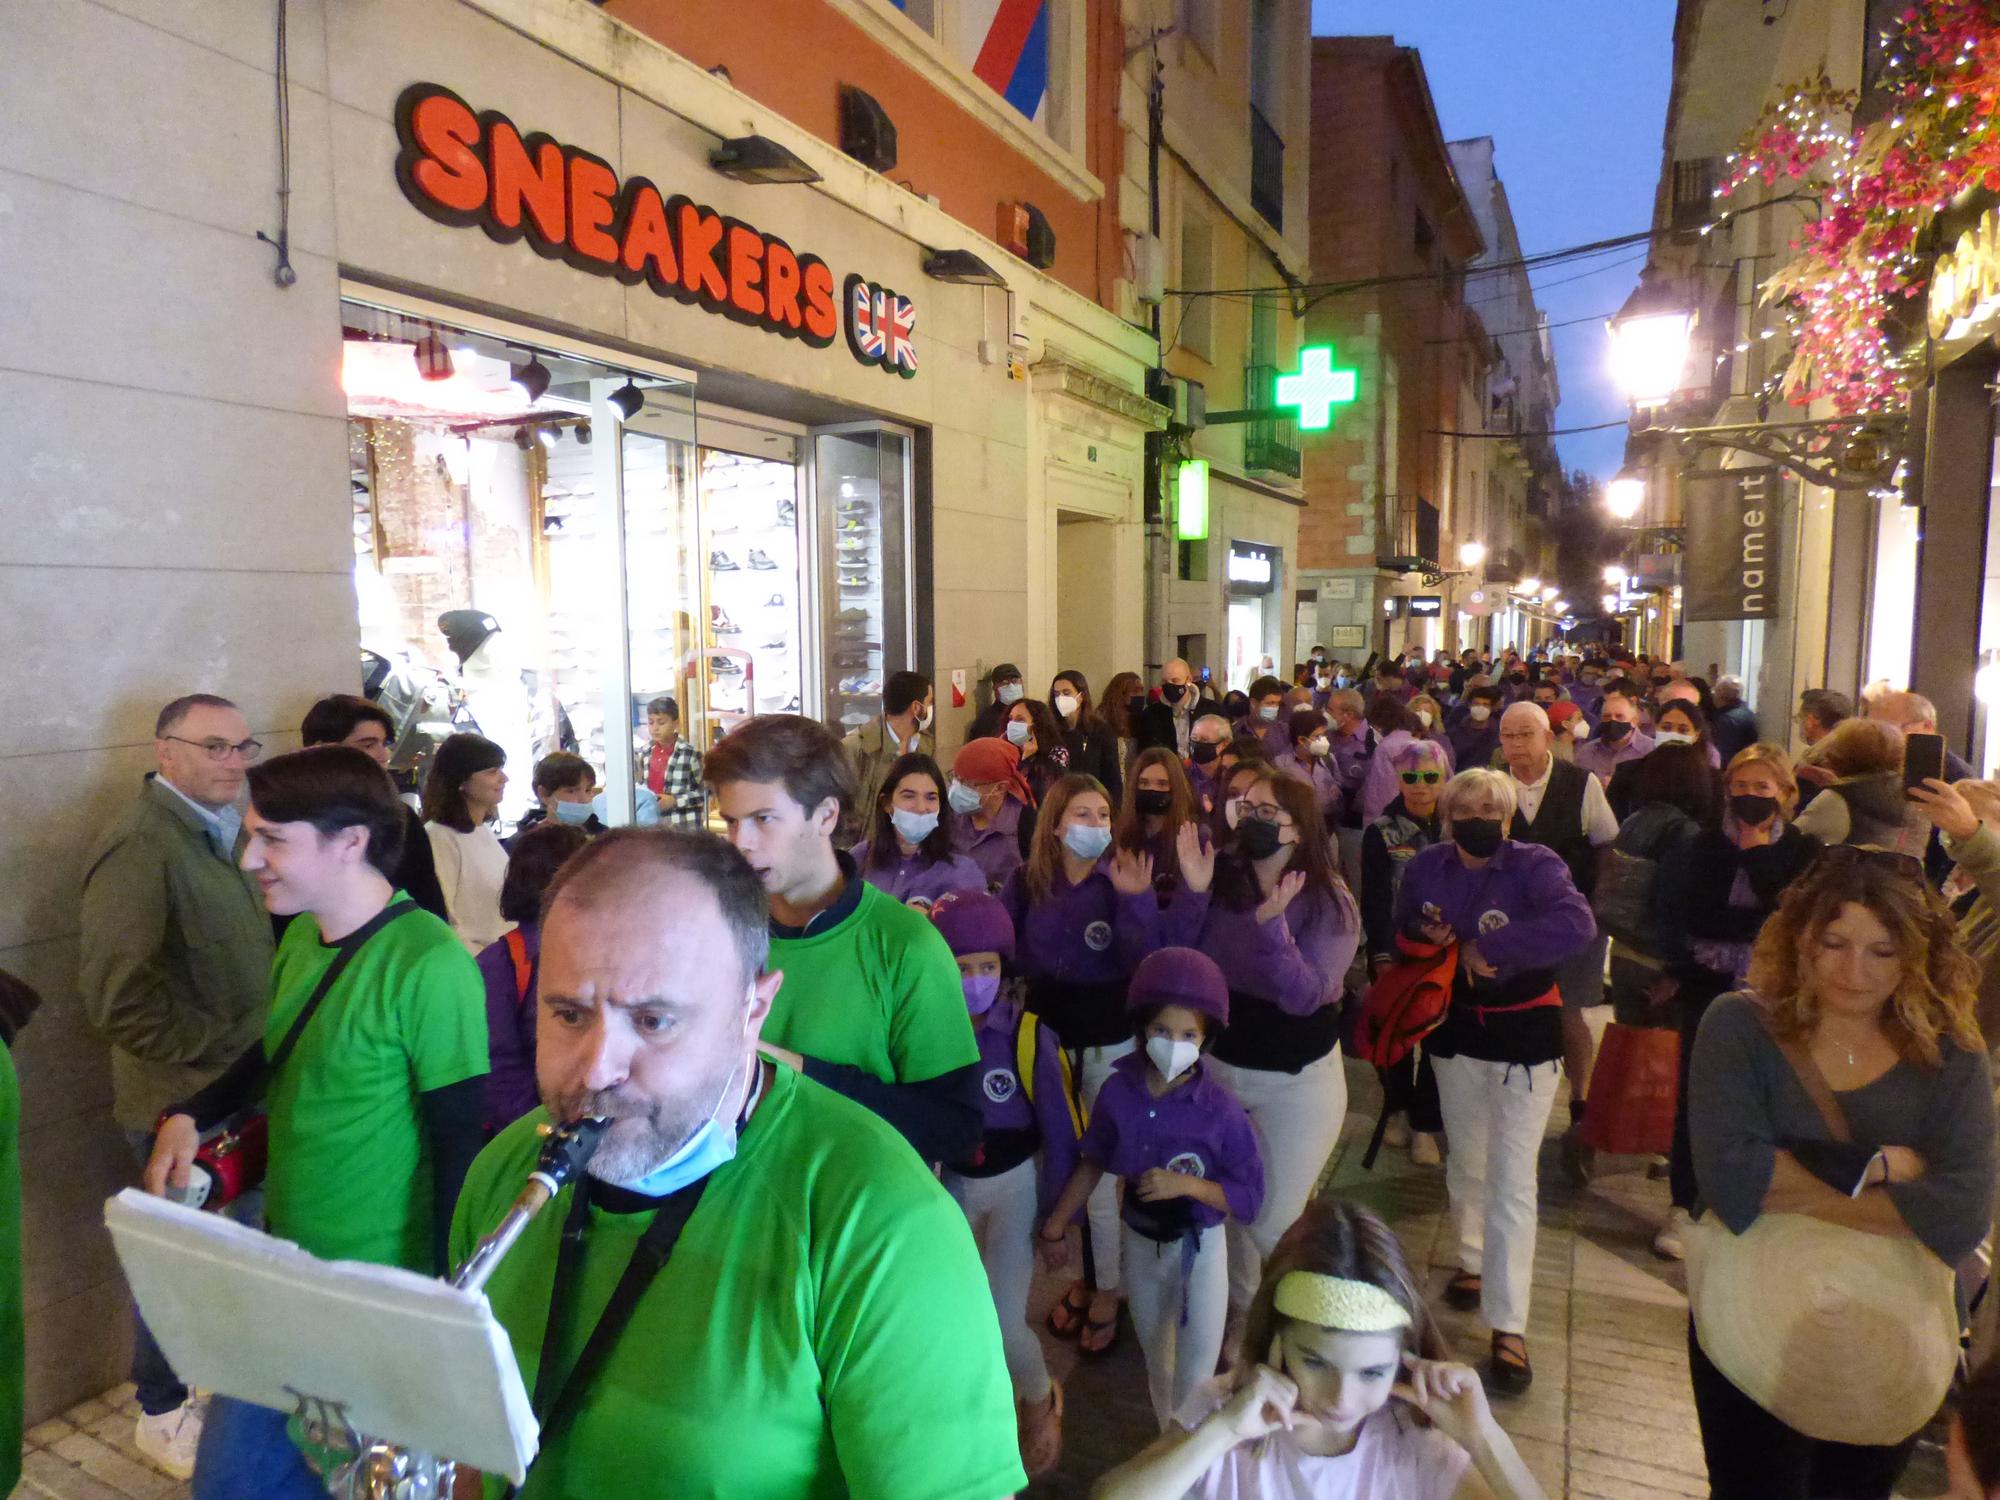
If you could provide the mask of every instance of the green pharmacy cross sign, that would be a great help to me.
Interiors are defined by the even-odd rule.
[[[1329,344],[1302,348],[1299,373],[1278,375],[1275,382],[1275,401],[1278,406],[1295,408],[1300,430],[1323,431],[1332,425],[1334,406],[1352,404],[1358,396],[1358,373],[1352,368],[1335,369],[1332,364],[1333,350]]]

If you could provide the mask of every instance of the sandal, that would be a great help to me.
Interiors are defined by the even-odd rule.
[[[1523,1335],[1495,1332],[1491,1341],[1491,1383],[1497,1392],[1507,1395],[1523,1394],[1532,1383],[1533,1375]]]
[[[1461,1312],[1476,1312],[1481,1306],[1483,1283],[1480,1275],[1462,1270],[1447,1285],[1443,1294],[1443,1300],[1448,1307]]]
[[[1060,1459],[1064,1403],[1062,1386],[1052,1380],[1049,1399],[1042,1403],[1017,1403],[1017,1420],[1022,1464],[1030,1479],[1041,1478],[1053,1470]]]
[[[1046,1326],[1054,1336],[1065,1339],[1077,1337],[1084,1326],[1088,1312],[1091,1294],[1087,1284],[1080,1279],[1073,1283],[1063,1297],[1050,1311],[1046,1319]]]
[[[1087,1318],[1079,1335],[1078,1346],[1081,1353],[1092,1356],[1101,1356],[1110,1352],[1116,1346],[1119,1326],[1119,1304],[1115,1303],[1111,1314],[1105,1319]]]

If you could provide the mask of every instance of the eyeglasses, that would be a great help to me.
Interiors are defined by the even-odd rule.
[[[162,738],[201,749],[212,762],[225,763],[233,753],[247,763],[256,761],[262,753],[263,747],[260,741],[253,738],[238,742],[230,742],[219,737],[196,741],[168,734]]]
[[[1241,797],[1232,800],[1230,805],[1233,810],[1233,821],[1238,824],[1247,819],[1281,827],[1292,826],[1292,819],[1276,804],[1254,804]]]
[[[1834,869],[1870,866],[1927,884],[1923,863],[1920,855],[1875,846],[1857,845],[1832,845],[1822,850],[1815,862]]]
[[[1425,770],[1423,771],[1403,771],[1398,774],[1403,785],[1436,785],[1443,780],[1443,772],[1435,770]]]

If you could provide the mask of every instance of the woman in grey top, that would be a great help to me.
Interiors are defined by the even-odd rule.
[[[1974,1015],[1976,968],[1956,940],[1951,912],[1926,884],[1918,861],[1874,849],[1827,850],[1791,887],[1758,936],[1748,975],[1750,990],[1718,999],[1702,1020],[1693,1056],[1688,1103],[1692,1154],[1701,1200],[1732,1232],[1743,1233],[1765,1212],[1802,1214],[1872,1234],[1915,1239],[1952,1267],[1979,1245],[1991,1220],[1995,1170],[1995,1109],[1983,1043]],[[1707,1358],[1690,1332],[1691,1375],[1713,1496],[1720,1500],[1888,1497],[1916,1439],[1881,1448],[1819,1442],[1793,1430],[1738,1389]],[[1804,1045],[1852,1130],[1852,1143],[1838,1143],[1772,1034]],[[1826,1369],[1810,1377],[1839,1381],[1844,1372]]]

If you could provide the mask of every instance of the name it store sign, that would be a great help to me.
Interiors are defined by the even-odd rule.
[[[646,284],[654,293],[817,348],[829,347],[842,333],[855,360],[907,379],[917,375],[913,301],[854,273],[836,295],[835,275],[823,259],[678,193],[669,195],[643,176],[621,179],[601,157],[538,132],[526,135],[496,110],[476,111],[450,89],[429,82],[407,87],[397,103],[396,122],[401,148],[394,167],[400,188],[415,207],[436,222],[454,228],[477,227],[498,244],[526,242],[537,254],[628,285]]]

